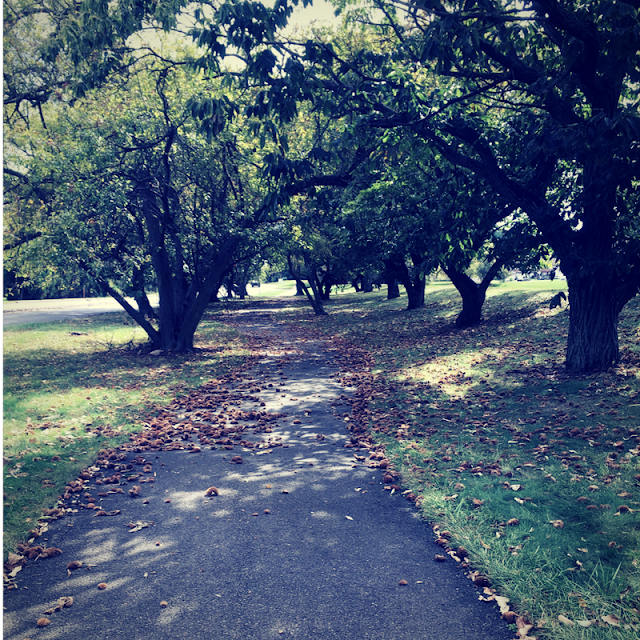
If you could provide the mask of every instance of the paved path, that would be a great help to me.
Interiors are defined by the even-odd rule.
[[[401,494],[384,489],[381,470],[368,467],[370,451],[344,447],[351,440],[343,418],[349,411],[348,392],[339,382],[335,345],[314,338],[304,341],[268,316],[244,314],[244,330],[261,337],[261,352],[248,370],[236,378],[209,383],[201,390],[177,401],[150,424],[144,440],[132,444],[133,450],[107,461],[65,505],[78,511],[51,523],[44,545],[60,548],[62,556],[29,562],[18,575],[18,589],[5,593],[4,639],[127,640],[166,639],[211,640],[293,638],[303,640],[511,640],[515,635],[500,618],[497,606],[478,601],[478,591],[453,560],[434,562],[434,555],[443,551],[433,541],[432,529]],[[65,595],[74,597],[73,605],[46,616],[51,624],[37,629],[36,620]],[[97,518],[87,495],[106,512],[120,510],[120,515]],[[66,569],[71,560],[85,563],[73,572]],[[132,486],[142,487],[138,498],[127,495]],[[162,438],[166,450],[148,450]],[[210,486],[217,487],[219,495],[204,496]],[[125,480],[133,472],[141,475],[133,484]],[[119,472],[119,484],[104,484]]]
[[[112,298],[75,298],[67,299],[19,301],[4,303],[3,308],[3,326],[22,324],[42,323],[79,318],[104,313],[123,312],[123,308]]]

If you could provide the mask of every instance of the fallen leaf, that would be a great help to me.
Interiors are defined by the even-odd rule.
[[[589,627],[597,623],[597,619],[592,619],[594,620],[588,620],[576,621],[576,623],[582,627]]]
[[[51,614],[57,611],[62,611],[63,608],[72,606],[74,601],[72,596],[66,596],[58,598],[57,602],[55,606],[49,609],[44,612],[46,614]]]
[[[520,615],[516,619],[516,625],[518,630],[517,632],[519,637],[524,639],[527,635],[530,630],[533,629],[533,625],[526,622]]]
[[[558,615],[558,621],[565,625],[572,626],[576,625],[575,624],[572,620],[563,615]]]
[[[446,561],[446,556],[440,554],[436,554],[434,557],[434,560],[438,562],[442,562]]]
[[[602,621],[606,622],[611,625],[616,627],[620,626],[620,624],[619,620],[616,616],[612,615],[606,615],[602,617]]]
[[[476,586],[481,587],[486,587],[490,585],[490,583],[487,577],[483,575],[479,574],[474,577],[473,581]]]
[[[401,579],[398,584],[402,586],[406,586],[408,584],[407,580]]]
[[[498,604],[501,614],[504,614],[509,611],[509,605],[508,607],[509,600],[510,599],[502,596],[495,595],[494,599],[497,604]]]
[[[554,528],[561,529],[564,527],[564,522],[561,520],[552,520],[548,522],[553,525]]]
[[[212,495],[218,496],[219,494],[219,490],[214,486],[212,486],[207,489],[205,493],[205,497],[208,497]]]
[[[98,584],[97,587],[99,590],[103,590],[107,589],[107,584],[103,582]]]
[[[130,529],[130,533],[136,532],[153,525],[153,522],[139,521],[131,522],[126,526]]]
[[[168,602],[164,600],[160,602],[160,606],[164,608],[168,606]]]
[[[44,627],[50,624],[50,620],[47,618],[44,617],[37,620],[37,626],[40,627]]]
[[[347,516],[344,517],[347,519],[353,521],[353,518],[352,517],[347,515]]]

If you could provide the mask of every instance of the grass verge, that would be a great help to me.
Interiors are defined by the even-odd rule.
[[[462,546],[474,569],[482,573],[522,616],[536,625],[529,634],[556,640],[637,639],[640,625],[640,299],[629,303],[620,318],[621,364],[610,372],[578,377],[568,377],[563,367],[568,321],[568,309],[549,310],[549,298],[567,285],[556,282],[527,282],[490,287],[483,325],[459,331],[452,326],[460,301],[450,284],[430,284],[424,309],[405,312],[406,299],[387,301],[381,293],[336,296],[327,306],[330,316],[290,315],[302,331],[317,330],[344,338],[374,360],[371,372],[352,378],[357,388],[353,419],[369,428],[377,442],[385,444],[389,483],[399,482],[427,519],[450,534],[440,540],[452,554]]]
[[[96,458],[99,449],[116,445],[141,429],[143,416],[155,407],[167,404],[178,394],[192,390],[238,366],[246,356],[244,345],[237,332],[206,317],[199,327],[195,352],[185,355],[166,355],[160,358],[149,355],[148,349],[140,349],[147,339],[142,330],[132,325],[123,313],[112,313],[79,320],[44,324],[7,326],[4,331],[4,410],[3,451],[4,557],[42,519],[42,510],[54,506],[63,486]]]

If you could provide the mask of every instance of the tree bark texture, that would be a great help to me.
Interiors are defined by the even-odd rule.
[[[388,273],[393,275],[405,288],[408,299],[407,310],[417,309],[424,306],[425,296],[425,287],[426,279],[417,268],[410,270],[403,258],[397,257],[390,259],[386,259],[384,262]]]
[[[617,363],[620,358],[618,338],[618,320],[619,314],[615,298],[615,291],[610,280],[586,276],[574,276],[569,281],[569,307],[570,319],[567,346],[566,365],[570,372],[580,372],[604,370]]]

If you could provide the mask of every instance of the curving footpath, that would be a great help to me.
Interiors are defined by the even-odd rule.
[[[381,469],[371,467],[370,450],[356,444],[343,419],[349,408],[349,392],[341,385],[335,350],[328,341],[300,338],[267,315],[247,313],[238,327],[254,336],[259,350],[246,370],[225,380],[212,381],[149,419],[147,430],[121,451],[108,451],[69,490],[60,515],[32,545],[60,549],[60,556],[30,560],[17,576],[17,588],[4,593],[4,639],[61,640],[256,639],[291,638],[310,640],[510,640],[514,637],[494,604],[479,601],[480,592],[453,561],[435,562],[434,556],[440,553],[431,528],[399,491],[385,490]],[[50,622],[38,628],[37,621],[44,617]]]

